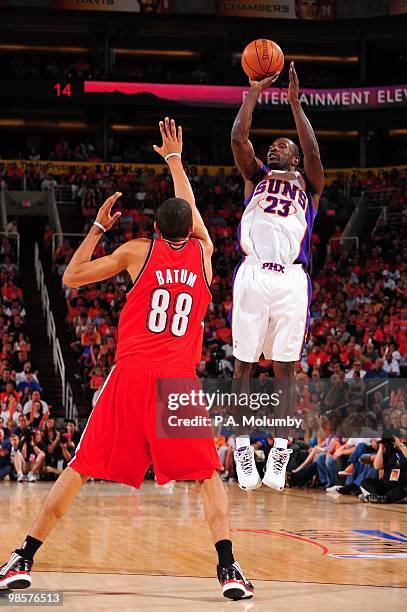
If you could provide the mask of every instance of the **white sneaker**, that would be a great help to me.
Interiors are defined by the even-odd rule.
[[[336,485],[328,487],[324,490],[326,490],[326,492],[330,493],[334,492],[338,492],[338,488],[339,489],[342,487],[339,485]]]
[[[19,474],[18,472],[17,478],[17,482],[23,482],[24,480],[24,474],[20,472]]]
[[[262,481],[265,485],[275,490],[280,491],[284,490],[286,469],[292,449],[287,449],[281,450],[274,446],[270,451],[268,458],[265,474]],[[287,443],[285,440],[285,447]]]
[[[239,487],[243,490],[247,490],[256,489],[260,487],[262,483],[256,466],[253,446],[248,445],[239,447],[239,440],[237,437],[236,442],[237,449],[234,454]]]
[[[361,486],[360,487],[361,493],[358,498],[365,502],[369,502],[370,493]]]
[[[35,482],[36,480],[36,478],[34,474],[30,471],[27,475],[27,477],[26,477],[28,482]]]

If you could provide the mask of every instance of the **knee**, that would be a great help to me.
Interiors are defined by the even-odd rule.
[[[285,362],[273,361],[273,366],[274,374],[276,379],[283,379],[290,378],[294,377],[295,367],[295,362]]]
[[[253,363],[241,361],[238,359],[235,360],[234,373],[234,377],[237,378],[250,378],[252,371],[253,367]]]

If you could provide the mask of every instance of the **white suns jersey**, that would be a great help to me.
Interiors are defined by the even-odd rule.
[[[307,266],[309,258],[312,229],[316,211],[313,205],[311,193],[307,189],[306,178],[299,171],[270,170],[264,165],[265,177],[255,187],[252,194],[245,202],[246,208],[243,214],[238,234],[239,246],[239,251],[248,261],[271,262],[287,265],[298,263]]]

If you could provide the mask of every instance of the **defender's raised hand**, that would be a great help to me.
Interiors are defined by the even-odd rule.
[[[185,172],[181,158],[183,144],[182,139],[182,130],[181,126],[177,126],[175,120],[165,116],[164,121],[159,121],[159,126],[162,139],[162,146],[153,145],[153,149],[167,161],[174,184],[174,190],[176,198],[180,198],[188,202],[192,210],[192,220],[193,230],[191,236],[200,240],[205,254],[205,268],[208,278],[212,279],[212,270],[210,260],[213,248],[211,240],[208,231],[196,206],[194,194],[189,180]]]
[[[102,225],[107,231],[111,228],[121,215],[121,212],[118,211],[111,215],[111,210],[117,200],[122,194],[121,192],[117,192],[106,199],[106,200],[99,210],[96,219],[96,221]]]
[[[288,97],[288,101],[291,103],[298,101],[299,91],[299,80],[295,69],[294,62],[292,61],[289,68],[289,78]]]
[[[182,140],[182,130],[181,126],[176,126],[175,120],[165,116],[164,122],[160,120],[159,125],[160,131],[162,138],[162,144],[160,147],[157,145],[153,145],[153,149],[164,158],[171,153],[176,153],[181,154],[183,145]]]

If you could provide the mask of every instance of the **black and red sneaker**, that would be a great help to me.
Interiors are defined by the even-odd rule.
[[[250,581],[246,579],[240,567],[239,563],[236,560],[232,565],[225,567],[218,565],[217,568],[217,575],[224,597],[234,600],[247,599],[252,598],[254,594],[254,588]]]
[[[31,577],[30,572],[34,561],[29,561],[25,559],[18,554],[14,552],[11,556],[9,561],[0,567],[0,587],[7,587],[11,589],[21,589],[28,588],[31,584]]]

